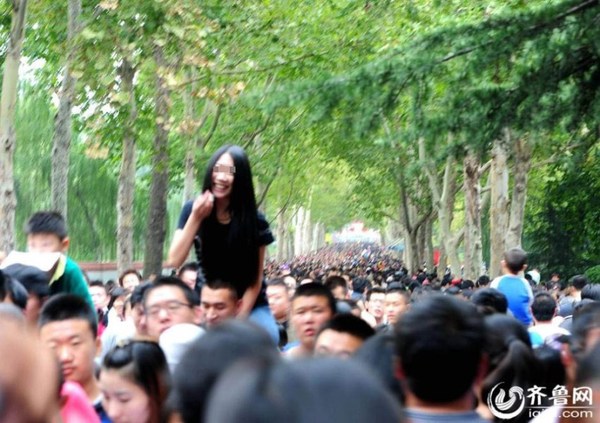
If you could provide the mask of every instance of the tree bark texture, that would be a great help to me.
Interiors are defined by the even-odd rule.
[[[513,188],[510,207],[510,220],[506,242],[506,248],[521,247],[522,243],[522,235],[526,201],[527,195],[527,188],[528,174],[531,167],[531,147],[525,138],[520,137],[514,144],[514,155]]]
[[[64,66],[64,73],[59,94],[59,104],[57,113],[55,117],[55,124],[53,140],[51,180],[51,194],[52,208],[60,212],[67,221],[69,159],[72,134],[72,108],[74,100],[76,80],[72,74],[72,65],[76,51],[75,39],[81,29],[80,21],[82,5],[80,0],[68,0],[68,15],[67,54]]]
[[[457,250],[458,246],[458,234],[452,233],[452,225],[454,214],[454,205],[456,194],[456,182],[457,176],[455,159],[453,155],[449,154],[445,162],[443,178],[440,183],[435,164],[429,158],[425,150],[425,139],[419,138],[419,155],[420,159],[424,164],[424,169],[428,179],[433,205],[437,212],[440,229],[441,244],[443,244],[445,253],[444,258],[447,258],[447,263],[441,262],[441,266],[450,265],[454,272],[460,268],[460,263]]]
[[[13,2],[13,9],[11,27],[6,52],[0,102],[0,251],[10,252],[15,246],[15,222],[16,196],[14,184],[14,155],[16,139],[14,124],[15,109],[17,98],[17,89],[19,78],[19,69],[25,25],[27,0],[18,0]]]
[[[490,207],[490,257],[489,274],[490,278],[494,278],[500,275],[501,268],[500,265],[506,246],[506,236],[509,225],[508,182],[508,155],[507,150],[510,143],[510,134],[508,129],[506,129],[504,139],[495,140],[492,149],[492,163],[490,173],[490,186],[491,190]]]
[[[117,270],[119,274],[132,267],[134,256],[134,209],[136,165],[135,150],[136,146],[135,127],[137,116],[137,108],[133,83],[135,71],[128,60],[124,59],[119,69],[119,73],[123,91],[127,93],[129,99],[123,135],[122,155],[117,198]]]
[[[169,98],[170,94],[165,76],[167,65],[162,47],[155,45],[154,54],[156,66],[156,90],[155,99],[156,121],[155,134],[153,146],[152,174],[149,209],[146,233],[146,243],[144,259],[144,276],[155,275],[160,275],[162,268],[163,253],[166,230],[166,207],[168,183],[168,165],[169,107]]]
[[[480,173],[480,160],[476,153],[469,149],[463,161],[463,189],[465,197],[465,241],[464,278],[474,280],[480,275],[481,269],[481,264],[483,260],[481,230],[481,196]]]

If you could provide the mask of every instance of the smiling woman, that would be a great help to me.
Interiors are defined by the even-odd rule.
[[[207,166],[203,186],[203,193],[194,200],[185,203],[169,251],[169,263],[177,268],[184,262],[194,242],[199,241],[198,258],[205,280],[212,281],[219,279],[234,285],[242,302],[239,315],[243,317],[247,316],[267,330],[276,343],[279,337],[277,326],[266,301],[263,270],[265,247],[274,241],[268,222],[257,210],[250,163],[242,147],[226,145],[214,153]]]

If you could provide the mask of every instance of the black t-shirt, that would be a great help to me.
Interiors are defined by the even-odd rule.
[[[229,241],[229,233],[231,224],[223,224],[218,222],[213,213],[202,222],[202,228],[205,232],[206,246],[201,245],[198,260],[207,280],[220,279],[234,283],[239,292],[243,292],[249,286],[256,281],[256,275],[249,274],[248,269],[256,268],[257,250],[245,248],[238,245],[232,245]],[[257,211],[258,239],[258,247],[272,244],[274,238],[267,221],[261,213]],[[183,207],[178,224],[178,229],[183,229],[192,211],[193,201],[188,201]],[[260,292],[254,307],[267,304],[265,292],[265,285],[264,280]],[[201,235],[198,231],[197,238]]]

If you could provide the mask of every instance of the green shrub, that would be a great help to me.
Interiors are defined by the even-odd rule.
[[[588,278],[591,283],[593,283],[600,284],[600,265],[597,265],[587,269],[585,272],[585,274]]]

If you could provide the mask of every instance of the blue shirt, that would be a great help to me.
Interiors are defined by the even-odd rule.
[[[490,288],[494,288],[501,292],[507,297],[508,307],[513,316],[527,326],[529,326],[533,321],[530,308],[531,303],[533,299],[533,295],[531,287],[525,279],[515,275],[505,275],[496,279],[490,284]]]

